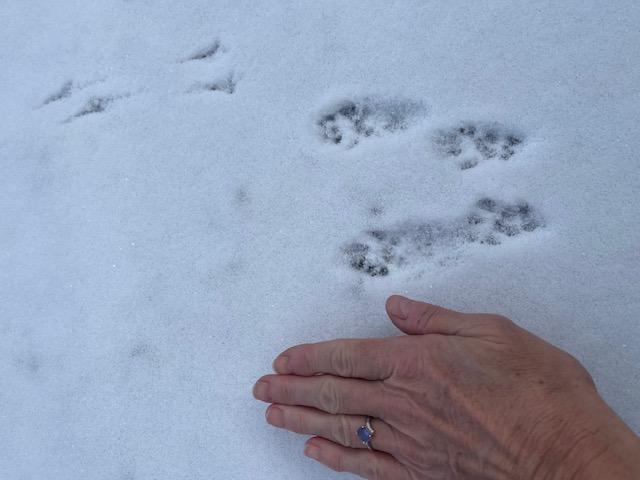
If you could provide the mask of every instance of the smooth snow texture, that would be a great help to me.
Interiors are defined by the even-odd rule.
[[[398,334],[385,317],[382,306],[387,295],[400,292],[462,310],[499,312],[575,354],[591,370],[604,397],[636,431],[640,431],[639,271],[640,138],[637,127],[640,102],[640,8],[636,1],[302,2],[69,0],[1,3],[0,8],[0,166],[0,477],[10,479],[214,479],[344,478],[301,456],[304,438],[265,425],[264,406],[251,398],[252,385],[281,350],[294,344],[338,337],[361,337]],[[495,200],[498,210],[481,209],[481,200]],[[362,256],[348,256],[355,241]]]

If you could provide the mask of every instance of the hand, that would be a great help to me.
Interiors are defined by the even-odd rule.
[[[267,409],[267,421],[274,426],[313,436],[306,444],[305,454],[338,471],[348,471],[366,478],[395,480],[471,478],[476,479],[640,479],[640,441],[601,399],[588,372],[574,358],[498,315],[460,313],[395,295],[387,300],[387,311],[394,324],[409,336],[361,340],[340,340],[297,346],[284,351],[274,362],[275,375],[264,376],[254,386],[254,397],[273,404]],[[369,451],[355,433],[369,415],[375,432]]]

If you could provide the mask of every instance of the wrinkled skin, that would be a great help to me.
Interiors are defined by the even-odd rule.
[[[640,479],[640,441],[601,399],[588,372],[574,358],[500,316],[483,314],[465,314],[393,295],[387,302],[387,311],[394,324],[408,335],[381,339],[341,340],[296,346],[283,352],[274,362],[275,375],[264,376],[254,386],[254,397],[271,404],[267,411],[267,421],[274,426],[313,436],[305,445],[305,454],[337,471],[348,471],[369,479],[411,480],[435,479]],[[370,452],[356,436],[356,429],[364,423],[366,416],[371,416],[375,431]]]

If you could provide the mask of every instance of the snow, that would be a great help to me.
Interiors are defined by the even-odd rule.
[[[0,471],[4,479],[57,479],[344,478],[301,456],[304,438],[267,426],[263,406],[251,398],[252,382],[269,371],[272,358],[289,345],[338,337],[396,335],[382,310],[386,295],[400,292],[462,310],[499,312],[576,355],[590,369],[604,397],[635,431],[640,431],[639,266],[640,138],[636,129],[640,96],[640,8],[636,1],[479,2],[260,2],[113,0],[1,3],[0,7],[0,166]],[[528,204],[540,221],[528,231],[522,216],[499,232],[466,223],[482,197],[496,201],[502,210],[479,212],[493,222],[509,206]],[[508,160],[483,154],[496,145],[485,133],[497,134],[498,154],[519,138]],[[459,128],[472,125],[483,134],[454,138]],[[371,276],[359,264],[375,263],[386,274]],[[362,257],[348,256],[355,242]],[[498,237],[499,245],[484,241],[488,234]]]

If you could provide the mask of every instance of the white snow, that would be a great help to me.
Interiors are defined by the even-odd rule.
[[[390,293],[403,293],[462,310],[499,312],[573,353],[590,368],[604,397],[631,427],[640,432],[640,295],[640,169],[638,119],[640,104],[640,6],[636,1],[316,2],[120,0],[2,1],[0,5],[0,443],[0,477],[8,479],[217,479],[342,478],[301,455],[304,438],[265,425],[263,405],[251,398],[252,385],[282,349],[301,342],[396,334],[383,312],[383,301]],[[510,237],[499,232],[500,246],[483,243],[465,221],[483,196],[511,206],[525,201],[543,221],[535,228]],[[521,140],[509,160],[482,157],[483,141],[441,139],[469,122],[483,131],[495,124],[503,146],[509,133]],[[366,261],[383,262],[388,247],[387,275],[373,277],[352,268],[345,250],[355,241],[376,251]],[[398,236],[402,249],[367,233],[371,229]],[[344,140],[322,134],[328,123],[344,133]],[[447,153],[447,144],[460,147],[462,154]],[[356,104],[356,114],[339,108]]]

